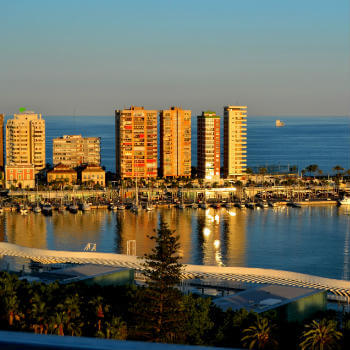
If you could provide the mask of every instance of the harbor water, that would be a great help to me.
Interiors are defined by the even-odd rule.
[[[0,216],[0,240],[30,247],[69,250],[83,250],[87,243],[96,243],[97,251],[108,252],[127,253],[127,247],[136,245],[136,252],[138,256],[150,251],[151,243],[147,237],[157,226],[162,217],[180,235],[182,262],[199,264],[272,268],[312,274],[327,277],[350,279],[350,216],[347,208],[328,205],[311,207],[296,208],[282,207],[275,209],[244,211],[237,209],[225,210],[161,209],[136,215],[128,211],[113,213],[106,210],[94,210],[88,213],[64,214],[54,212],[52,217],[46,217],[41,214],[30,213],[26,216],[22,216],[17,213],[5,213]],[[335,165],[339,165],[346,169],[350,169],[350,117],[257,117],[247,116],[248,130],[247,160],[248,166],[285,165],[297,165],[300,170],[311,164],[317,164],[324,174],[330,173]],[[101,137],[102,164],[108,170],[115,171],[114,117],[44,117],[46,121],[47,161],[52,162],[52,139],[66,134],[78,134]],[[192,132],[192,163],[196,166],[196,121],[193,117]],[[275,127],[275,119],[281,119],[286,125],[280,128]],[[5,266],[7,262],[2,260],[0,265]]]
[[[50,249],[82,251],[88,243],[94,243],[98,252],[128,253],[135,253],[140,256],[152,249],[152,241],[146,236],[152,233],[162,218],[180,237],[182,262],[186,263],[212,265],[257,267],[279,269],[341,279],[350,279],[350,208],[327,205],[325,206],[305,206],[301,208],[282,207],[254,210],[233,208],[229,209],[191,209],[163,208],[148,212],[144,210],[137,215],[128,210],[115,212],[99,209],[77,214],[54,212],[52,216],[32,213],[21,215],[15,212],[5,212],[0,218],[2,236],[0,240],[18,244],[23,246]],[[3,260],[2,267],[7,263]]]

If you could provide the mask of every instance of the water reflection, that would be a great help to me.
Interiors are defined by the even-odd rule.
[[[25,216],[14,213],[6,213],[0,217],[0,240],[30,247],[81,251],[88,242],[96,243],[97,251],[108,252],[127,253],[127,248],[131,241],[135,241],[136,255],[142,255],[151,251],[154,243],[148,237],[159,224],[160,220],[164,220],[179,235],[181,247],[180,254],[185,263],[213,265],[262,267],[288,270],[330,277],[350,279],[350,208],[330,206],[314,207],[309,206],[298,209],[286,207],[260,210],[218,209],[196,210],[188,208],[182,210],[174,209],[161,209],[150,212],[142,211],[136,215],[128,211],[110,212],[106,210],[96,210],[86,213],[71,214],[54,212],[52,217],[31,213]]]

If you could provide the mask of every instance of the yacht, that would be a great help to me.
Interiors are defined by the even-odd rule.
[[[81,206],[81,210],[84,211],[89,211],[91,210],[91,206],[90,203],[84,202],[83,202]]]
[[[51,204],[47,203],[43,205],[42,208],[42,213],[45,215],[52,215],[52,208]]]
[[[151,204],[153,203],[147,203],[145,208],[147,211],[151,211],[155,209],[155,207]]]
[[[40,213],[41,211],[41,209],[39,205],[38,204],[33,208],[33,212],[36,213]]]
[[[111,201],[108,207],[109,210],[114,211],[118,210],[118,205],[112,202]]]
[[[192,205],[193,210],[194,209],[197,209],[198,208],[198,204],[194,202]]]
[[[342,200],[339,200],[339,204],[342,205],[350,205],[350,197],[348,197],[344,196]]]
[[[68,208],[70,212],[75,214],[76,213],[78,212],[78,207],[75,203],[71,203],[73,204],[70,204]]]

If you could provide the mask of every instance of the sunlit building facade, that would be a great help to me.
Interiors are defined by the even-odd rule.
[[[45,122],[42,118],[41,114],[38,114],[31,111],[27,111],[19,114],[14,114],[14,118],[7,121],[6,128],[6,163],[8,166],[17,165],[25,165],[32,164],[37,172],[44,168],[46,156],[45,151]]]
[[[224,109],[224,178],[236,177],[244,174],[246,167],[246,144],[247,126],[246,122],[247,112],[247,106],[226,106]]]
[[[4,114],[0,114],[0,170],[4,170],[4,133]]]
[[[54,166],[58,164],[63,164],[73,168],[80,166],[82,164],[100,164],[100,137],[83,137],[80,135],[65,135],[58,138],[53,139],[53,162]]]
[[[216,181],[220,179],[220,116],[217,116],[215,112],[210,111],[203,112],[197,119],[197,130],[198,134],[197,143],[198,177],[204,179],[212,181]]]
[[[168,110],[160,110],[160,168],[161,176],[166,177],[191,177],[191,111],[176,107],[172,107]]]
[[[138,178],[157,177],[157,112],[156,110],[146,110],[142,107],[131,106],[129,109],[115,110],[115,126],[116,148],[116,173],[119,178]]]

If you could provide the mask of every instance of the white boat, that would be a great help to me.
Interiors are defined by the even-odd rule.
[[[198,208],[198,204],[197,203],[193,203],[192,206],[193,209],[197,209]]]
[[[41,209],[39,205],[37,205],[33,208],[33,212],[36,213],[40,213],[41,211]]]
[[[151,203],[147,203],[146,207],[144,208],[148,211],[151,211],[155,209],[153,205]]]
[[[350,197],[348,197],[344,196],[342,200],[339,200],[339,204],[342,205],[350,205]]]
[[[28,214],[28,210],[26,209],[20,209],[20,214],[23,215],[27,215]]]
[[[118,210],[118,205],[112,202],[111,201],[108,207],[109,210],[114,211]]]
[[[82,211],[90,211],[91,209],[91,205],[89,203],[85,202],[83,202],[81,208]]]

